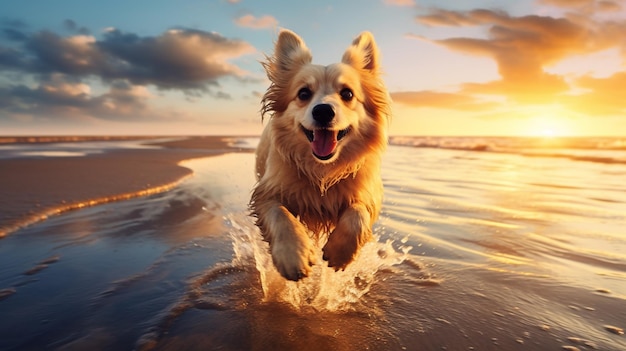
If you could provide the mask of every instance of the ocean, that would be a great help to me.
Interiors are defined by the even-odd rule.
[[[0,350],[485,350],[626,350],[626,176],[626,138],[548,138],[392,137],[381,168],[386,194],[380,218],[373,228],[377,240],[366,245],[355,262],[339,273],[319,263],[311,276],[298,283],[285,281],[274,269],[266,247],[246,208],[254,181],[254,138],[242,138],[234,144],[240,151],[182,162],[195,173],[170,191],[66,212],[13,232],[0,240]],[[0,157],[47,157],[88,156],[94,147],[54,144],[17,146],[0,150]],[[113,148],[138,147],[132,143],[110,141]]]

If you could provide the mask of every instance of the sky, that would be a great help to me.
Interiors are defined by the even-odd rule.
[[[288,28],[301,36],[312,52],[314,63],[326,65],[339,61],[352,40],[362,31],[371,31],[381,52],[384,81],[394,103],[389,135],[502,136],[626,136],[626,0],[365,0],[322,1],[198,0],[108,0],[24,0],[0,2],[0,135],[259,135],[263,127],[260,100],[269,83],[261,64],[272,51],[279,29]]]

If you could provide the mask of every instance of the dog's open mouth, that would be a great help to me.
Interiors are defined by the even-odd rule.
[[[342,130],[332,130],[323,128],[321,129],[310,130],[301,125],[302,130],[311,144],[312,149],[314,156],[321,160],[330,160],[334,155],[339,141],[343,139],[350,131],[350,127]]]

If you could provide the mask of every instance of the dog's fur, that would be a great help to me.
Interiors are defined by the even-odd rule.
[[[278,270],[285,278],[296,281],[308,275],[316,257],[311,235],[319,237],[320,233],[330,233],[323,249],[323,259],[336,270],[345,268],[354,258],[363,244],[372,239],[372,225],[378,216],[382,201],[383,189],[380,173],[381,155],[387,144],[387,126],[390,113],[390,100],[381,78],[378,49],[370,32],[361,33],[344,54],[341,62],[325,66],[312,64],[312,56],[302,39],[291,31],[282,30],[275,45],[275,53],[263,63],[271,84],[262,99],[262,114],[271,116],[263,132],[256,154],[257,183],[251,198],[250,207],[265,240],[269,242],[273,262]]]

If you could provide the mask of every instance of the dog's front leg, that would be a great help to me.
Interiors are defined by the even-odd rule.
[[[274,264],[281,275],[287,279],[295,281],[308,276],[311,270],[311,266],[315,263],[315,252],[306,228],[282,204],[276,202],[267,207],[267,212],[260,217],[263,221],[262,229],[264,237],[270,244],[271,253]]]
[[[371,215],[364,204],[353,204],[345,210],[339,219],[337,226],[329,236],[328,240],[323,249],[324,254],[323,259],[327,261],[329,266],[335,268],[336,270],[343,269],[353,260],[361,247],[373,238],[371,227]]]

